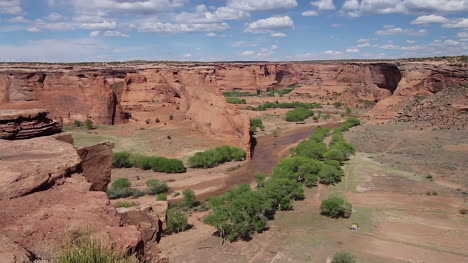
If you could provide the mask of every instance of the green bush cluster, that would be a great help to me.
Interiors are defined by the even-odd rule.
[[[287,112],[286,115],[286,121],[292,122],[303,121],[314,114],[312,110],[300,107],[298,107],[294,109]]]
[[[141,191],[137,189],[131,188],[131,183],[128,178],[120,178],[115,180],[112,184],[110,189],[108,189],[107,194],[109,199],[113,199],[124,198],[130,197],[137,198],[144,195],[145,194]]]
[[[284,89],[275,90],[271,90],[267,92],[267,96],[273,97],[273,95],[274,97],[276,93],[277,94],[282,97],[283,96],[286,94],[287,94],[293,91],[295,89],[293,88],[282,88]]]
[[[147,156],[139,154],[135,154],[127,152],[116,152],[113,154],[112,167],[117,168],[122,168],[137,167],[141,169],[147,170],[151,169],[156,172],[177,173],[182,173],[187,171],[182,161],[177,159],[173,159],[157,156]]]
[[[226,97],[226,101],[229,103],[234,104],[246,104],[246,100],[244,99],[243,99],[236,97]]]
[[[272,102],[270,103],[265,103],[261,104],[256,107],[251,108],[251,110],[258,111],[263,111],[269,108],[294,108],[301,107],[307,109],[322,108],[322,105],[319,103],[314,103],[294,102]]]
[[[146,184],[148,188],[146,192],[148,194],[155,195],[168,192],[169,189],[166,182],[161,181],[157,179],[151,179],[146,181]]]
[[[196,153],[188,159],[188,162],[191,167],[198,168],[209,168],[217,166],[220,164],[231,161],[243,161],[246,157],[246,152],[242,149],[237,147],[233,147],[226,145],[211,149],[204,152],[200,152]]]
[[[257,94],[252,93],[248,92],[234,91],[226,91],[222,94],[226,97],[240,97],[253,96],[257,96]]]
[[[352,209],[352,205],[349,203],[342,197],[335,195],[333,195],[328,198],[327,199],[322,201],[320,208],[321,214],[336,218],[340,217],[344,217],[347,218],[351,215]]]
[[[263,124],[261,119],[259,118],[251,118],[250,120],[251,128],[251,132],[254,133],[256,132],[257,128],[259,128],[263,131],[265,128]]]
[[[168,209],[167,212],[167,231],[171,232],[172,233],[177,233],[186,230],[188,227],[188,217],[183,212],[173,209]]]
[[[343,103],[339,101],[335,102],[333,104],[335,108],[341,108],[343,105]]]

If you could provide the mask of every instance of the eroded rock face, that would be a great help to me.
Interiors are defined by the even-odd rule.
[[[2,205],[0,212],[0,228],[2,233],[19,246],[31,252],[33,256],[42,259],[49,259],[53,258],[66,236],[85,232],[92,233],[101,240],[106,241],[105,245],[111,246],[130,252],[144,253],[144,248],[139,230],[134,226],[121,227],[121,219],[103,191],[90,191],[92,184],[79,172],[83,162],[71,144],[58,140],[52,136],[12,141],[0,140],[0,201]],[[105,147],[101,154],[107,151],[110,146],[103,144],[97,147]],[[95,169],[97,173],[103,170]]]
[[[95,145],[78,148],[77,152],[81,159],[81,164],[83,171],[84,175],[89,183],[91,183],[91,190],[96,191],[102,191],[106,192],[108,184],[111,180],[111,171],[112,157],[114,144],[110,141],[106,141]]]
[[[41,107],[46,108],[50,113],[51,118],[56,119],[62,119],[64,123],[69,123],[75,120],[84,121],[88,118],[99,124],[105,124],[122,123],[124,119],[122,112],[115,95],[106,79],[101,72],[93,71],[71,71],[65,68],[60,70],[52,69],[49,71],[45,70],[41,72],[36,70],[25,71],[16,71],[0,72],[0,103],[2,103],[4,108],[21,109],[27,109]]]
[[[24,139],[55,134],[61,132],[62,125],[48,118],[48,114],[47,110],[41,109],[32,109],[28,110],[4,110],[0,111],[0,139],[6,139],[11,140]]]
[[[33,258],[31,254],[29,252],[19,245],[11,240],[6,236],[2,234],[0,234],[0,263],[30,263]]]

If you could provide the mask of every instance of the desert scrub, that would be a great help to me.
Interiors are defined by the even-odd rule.
[[[169,189],[166,183],[167,182],[163,182],[157,179],[151,179],[146,181],[146,186],[147,184],[148,188],[146,192],[149,194],[154,195],[168,192]]]
[[[131,156],[131,153],[127,152],[114,152],[112,158],[112,167],[115,168],[128,168],[133,166],[133,164],[130,160]]]
[[[89,130],[93,129],[94,127],[93,122],[89,119],[87,119],[84,124],[84,127]]]
[[[335,254],[331,263],[355,263],[357,262],[354,256],[347,252],[340,252]]]
[[[243,99],[236,97],[227,97],[226,100],[228,103],[235,104],[246,104],[246,100],[244,99]]]
[[[284,89],[275,90],[271,90],[267,92],[267,96],[273,97],[274,96],[277,94],[282,97],[283,96],[286,94],[287,94],[293,91],[294,88],[282,88]]]
[[[322,105],[319,103],[314,103],[294,102],[274,102],[270,103],[265,103],[261,104],[256,107],[252,108],[251,109],[255,111],[263,111],[269,108],[293,108],[300,107],[308,109],[318,108],[322,108]]]
[[[324,215],[336,218],[340,217],[344,217],[346,218],[350,217],[352,209],[352,205],[349,203],[342,197],[336,195],[332,195],[327,199],[322,201],[320,208],[321,214]]]
[[[252,133],[255,133],[257,129],[258,128],[259,128],[263,131],[265,128],[261,119],[259,118],[251,118],[250,120],[251,128],[252,129],[250,129]]]
[[[117,202],[114,206],[117,208],[128,208],[136,205],[137,204],[133,202],[129,202],[121,201],[122,202]]]
[[[126,255],[125,252],[110,248],[104,246],[89,234],[80,234],[80,236],[75,238],[68,237],[65,241],[63,247],[59,250],[55,260],[52,262],[63,263],[84,263],[82,262],[91,263],[136,263],[141,262],[133,255]]]
[[[189,189],[185,189],[182,193],[183,194],[184,202],[185,206],[191,208],[195,206],[196,204],[196,198],[195,193],[193,190]]]
[[[182,173],[187,171],[182,161],[178,159],[174,159],[157,156],[147,156],[140,154],[134,154],[127,152],[115,152],[113,155],[112,168],[122,168],[137,167],[144,170],[147,170],[151,169],[156,172],[175,173]]]
[[[303,121],[314,114],[312,110],[300,107],[298,107],[293,110],[288,111],[286,114],[286,121],[293,122]]]
[[[253,96],[257,96],[257,94],[252,93],[248,92],[232,91],[227,91],[222,93],[226,97],[240,97]]]
[[[167,201],[167,194],[165,193],[160,193],[159,195],[158,193],[156,200],[159,201]]]
[[[209,168],[217,166],[220,164],[231,161],[240,161],[244,160],[246,156],[246,152],[242,149],[237,147],[233,147],[226,145],[211,149],[204,152],[198,152],[196,153],[188,159],[188,162],[191,167],[198,168]]]
[[[188,217],[183,212],[173,209],[168,209],[167,212],[167,231],[172,233],[176,233],[181,232],[187,229],[188,227]]]

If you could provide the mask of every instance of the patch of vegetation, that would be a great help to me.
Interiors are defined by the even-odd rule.
[[[74,121],[74,125],[75,127],[79,127],[83,126],[83,123],[81,121],[77,120]]]
[[[340,253],[336,253],[333,258],[331,263],[355,263],[357,262],[355,257],[349,253],[347,252],[338,252]]]
[[[168,192],[169,189],[166,182],[161,181],[157,179],[151,179],[146,181],[146,186],[147,184],[148,188],[146,192],[151,195],[154,195]]]
[[[117,202],[114,206],[117,208],[123,208],[121,207],[127,208],[131,207],[136,205],[137,204],[133,202],[129,202],[121,201],[122,202]]]
[[[209,168],[217,166],[220,164],[231,161],[243,161],[246,157],[246,152],[242,149],[237,147],[233,147],[226,145],[211,149],[204,152],[200,152],[196,153],[188,159],[188,162],[191,167],[198,168]]]
[[[222,94],[226,97],[242,97],[253,96],[257,96],[257,94],[252,93],[248,92],[234,91],[226,91]]]
[[[73,239],[70,236],[66,241],[62,248],[60,249],[56,258],[53,262],[62,263],[80,263],[84,262],[89,263],[136,263],[140,261],[133,255],[126,255],[125,251],[118,251],[120,250],[106,247],[101,244],[95,239],[88,234],[82,234],[78,237]]]
[[[165,193],[160,193],[159,195],[158,193],[156,200],[159,201],[167,201],[167,194]]]
[[[352,210],[352,205],[349,203],[342,197],[336,195],[332,195],[327,199],[322,201],[320,208],[321,214],[324,215],[336,218],[340,217],[344,217],[346,218],[350,217]]]
[[[261,104],[256,107],[250,108],[251,110],[258,111],[263,111],[269,108],[294,108],[301,107],[307,109],[322,108],[322,105],[319,103],[314,103],[294,102],[273,102],[271,103],[265,103]]]
[[[309,117],[314,115],[312,110],[300,107],[298,107],[293,110],[288,111],[286,114],[286,121],[293,122],[303,121]]]
[[[341,108],[343,105],[343,103],[339,101],[335,102],[333,104],[335,108]]]
[[[178,233],[184,231],[189,228],[188,227],[188,217],[183,212],[173,209],[168,209],[167,212],[167,231],[171,233]]]
[[[358,102],[359,103],[363,104],[365,108],[368,108],[373,106],[377,103],[375,101],[371,101],[367,100],[359,99]]]
[[[282,88],[284,89],[275,90],[271,90],[267,92],[267,96],[273,97],[274,96],[277,94],[282,97],[283,96],[286,94],[287,94],[293,91],[295,89],[293,88]]]
[[[113,154],[112,167],[115,168],[122,168],[137,167],[144,170],[148,170],[151,169],[156,172],[177,173],[183,173],[187,171],[182,161],[177,159],[173,159],[157,156],[147,156],[139,154],[135,154],[127,152],[116,152]]]
[[[137,198],[144,195],[144,193],[138,189],[130,188],[131,187],[131,183],[128,178],[119,178],[113,182],[110,189],[108,189],[107,194],[109,199],[113,199],[124,198],[130,197]]]
[[[185,189],[182,193],[183,194],[184,202],[185,206],[190,208],[194,207],[196,203],[196,199],[195,192],[193,190],[189,189]]]
[[[85,124],[84,122],[84,127],[88,130],[94,129],[94,127],[93,123],[90,119],[86,119]]]
[[[236,97],[226,97],[226,101],[229,103],[234,104],[246,104],[246,100],[244,99],[243,99]]]
[[[259,128],[263,131],[265,128],[263,124],[261,119],[259,118],[251,118],[250,120],[251,128],[252,129],[250,129],[252,133],[255,133],[257,129],[258,128]]]

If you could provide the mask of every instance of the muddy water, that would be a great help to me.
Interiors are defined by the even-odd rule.
[[[288,156],[289,152],[288,148],[302,140],[308,138],[312,132],[316,129],[317,126],[305,126],[286,130],[280,132],[279,136],[275,137],[271,134],[263,136],[257,138],[257,143],[253,153],[253,159],[238,169],[230,173],[230,177],[227,182],[225,187],[209,194],[210,196],[222,194],[235,185],[244,184],[250,184],[254,179],[253,175],[258,172],[270,174],[280,159]],[[339,123],[330,123],[322,126],[329,128],[335,128],[339,126]]]

